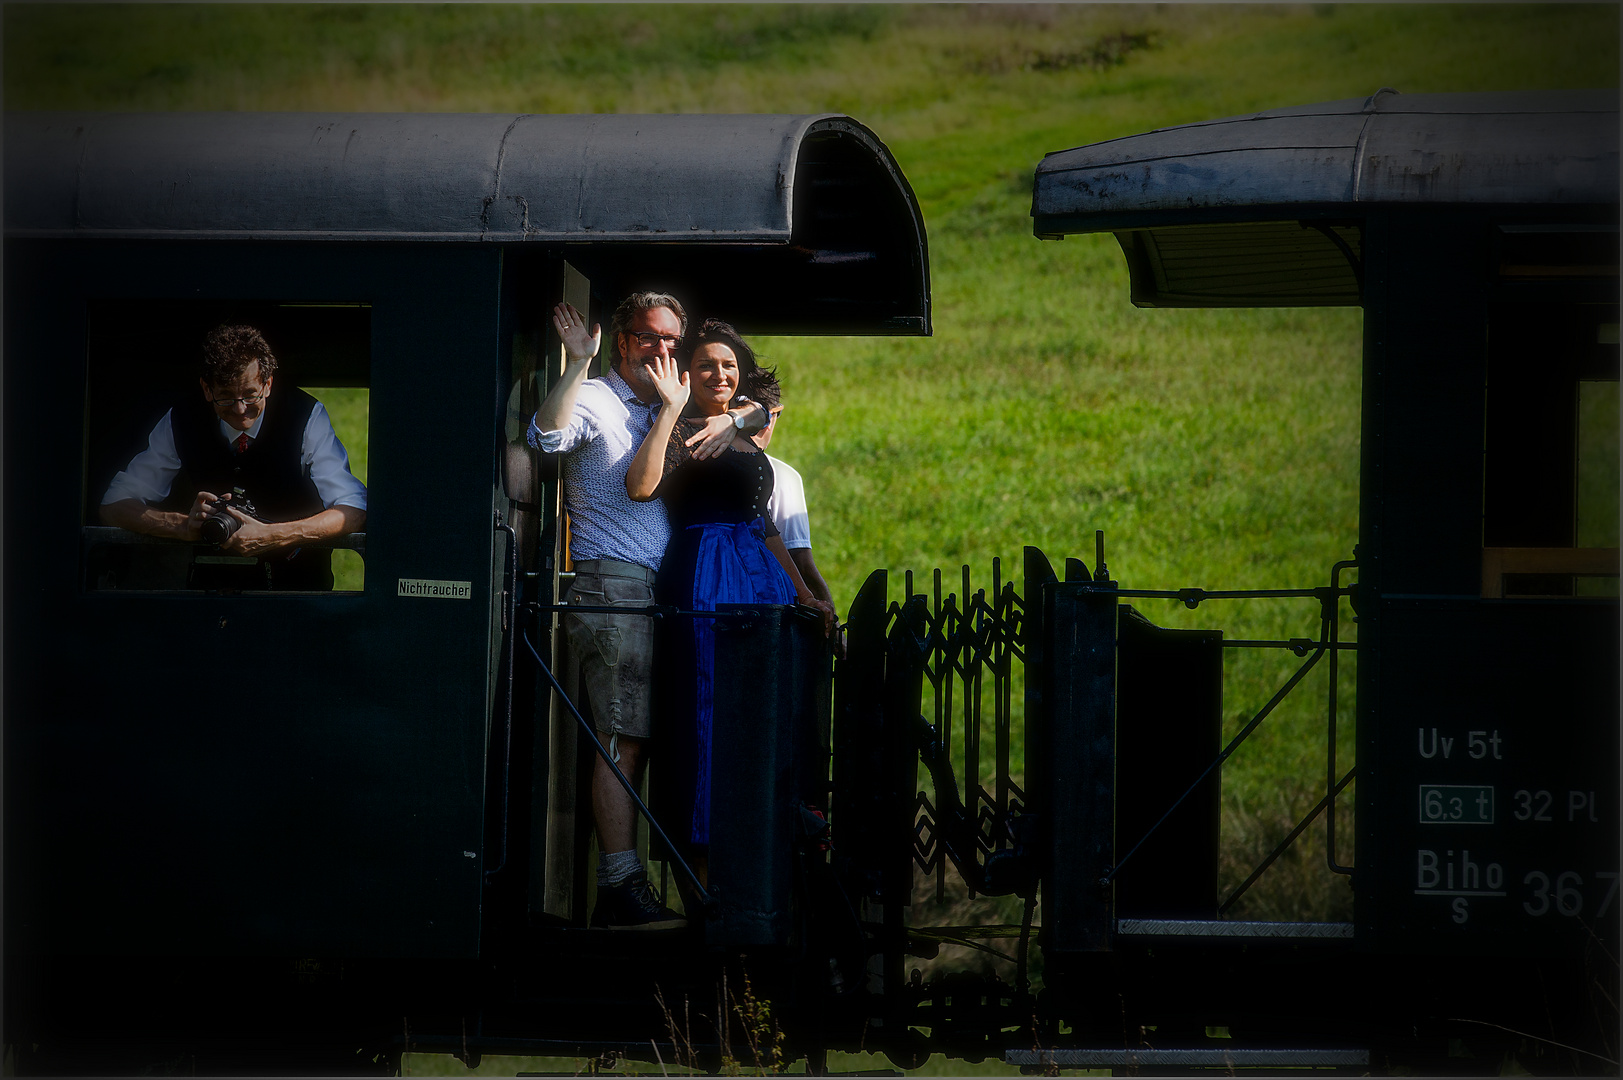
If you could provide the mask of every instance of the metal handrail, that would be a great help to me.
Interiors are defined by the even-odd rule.
[[[88,544],[104,544],[124,546],[214,547],[205,542],[153,536],[137,533],[115,526],[86,525],[81,527],[82,541]],[[367,532],[362,531],[341,534],[321,540],[302,541],[298,546],[316,549],[350,549],[365,553]]]
[[[1338,647],[1339,607],[1338,601],[1329,623],[1329,640],[1332,650],[1330,655],[1327,722],[1326,813],[1326,856],[1328,868],[1334,873],[1350,875],[1354,868],[1338,863],[1335,856],[1335,796],[1345,781],[1338,785],[1335,779],[1339,681],[1338,658],[1334,650]],[[1355,568],[1359,563],[1354,559],[1336,562],[1332,568],[1332,589],[1339,591],[1341,570]],[[1356,766],[1347,774],[1350,778],[1356,770]]]
[[[1335,797],[1355,776],[1358,769],[1354,766],[1285,837],[1217,909],[1219,917],[1229,909],[1266,871],[1278,857],[1284,853],[1320,812],[1333,805]]]
[[[1210,773],[1224,763],[1325,654],[1326,650],[1317,649],[1286,683],[1202,772],[1198,778],[1181,794],[1161,817],[1133,846],[1123,858],[1110,868],[1100,881],[1100,885],[1110,885],[1128,861],[1177,809],[1204,781]]]
[[[1193,609],[1203,600],[1293,597],[1314,597],[1321,601],[1321,630],[1318,642],[1303,638],[1280,641],[1223,641],[1224,648],[1287,648],[1301,656],[1312,648],[1312,655],[1162,816],[1102,878],[1100,885],[1110,885],[1124,865],[1214,770],[1221,766],[1321,658],[1329,656],[1326,794],[1218,909],[1220,913],[1234,903],[1300,835],[1321,811],[1326,811],[1327,864],[1332,873],[1351,874],[1354,868],[1342,865],[1335,860],[1334,799],[1356,775],[1356,765],[1337,781],[1336,770],[1339,652],[1358,650],[1358,643],[1339,641],[1339,598],[1351,595],[1353,586],[1340,585],[1340,572],[1358,566],[1355,559],[1336,562],[1332,567],[1330,587],[1287,590],[1130,590],[1110,588],[1112,595],[1174,599]]]
[[[526,613],[555,612],[566,612],[596,614],[640,615],[655,619],[667,617],[696,617],[745,620],[762,618],[761,608],[783,608],[803,611],[803,617],[810,619],[822,617],[812,609],[796,604],[775,605],[765,604],[753,604],[745,609],[723,611],[683,609],[674,605],[613,606],[560,603],[556,604],[542,604],[538,602],[529,602],[521,605]],[[835,622],[836,631],[847,624]]]
[[[708,912],[714,909],[716,902],[714,897],[705,887],[640,796],[564,689],[525,631],[519,634],[535,662],[568,708],[582,730],[590,740],[596,752],[611,770],[636,807],[693,887],[702,907]]]

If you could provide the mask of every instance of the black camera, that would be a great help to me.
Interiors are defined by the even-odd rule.
[[[227,511],[228,506],[256,520],[264,520],[242,487],[234,487],[228,501],[224,499],[215,502],[215,508],[203,521],[200,527],[201,539],[205,542],[217,546],[226,542],[241,526],[242,522]]]

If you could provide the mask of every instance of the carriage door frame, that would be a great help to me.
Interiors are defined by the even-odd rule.
[[[537,729],[533,744],[531,857],[528,914],[578,922],[588,910],[587,876],[577,872],[591,842],[591,814],[583,812],[581,798],[590,791],[581,767],[581,745],[573,716],[537,672],[534,715]],[[562,299],[594,319],[590,279],[564,258],[548,256],[536,290],[525,290],[539,302],[531,324],[531,346],[523,348],[515,341],[514,393],[520,397],[518,413],[526,427],[544,395],[564,373],[564,348],[550,320],[553,307]],[[528,597],[543,605],[554,604],[567,589],[571,564],[568,552],[569,526],[562,502],[562,486],[556,462],[523,446],[532,471],[533,525],[520,535],[532,538],[521,547]],[[544,639],[536,643],[566,687],[577,678],[561,633],[561,614],[553,611],[540,620]],[[588,376],[598,375],[602,359],[593,362]]]

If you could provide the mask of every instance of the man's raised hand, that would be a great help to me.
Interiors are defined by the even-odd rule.
[[[687,403],[690,393],[688,374],[680,371],[675,358],[656,356],[651,364],[644,364],[643,368],[656,390],[664,407],[679,410]]]
[[[565,302],[561,302],[555,306],[553,317],[554,325],[565,348],[568,359],[574,361],[589,359],[597,354],[601,341],[601,324],[593,324],[588,333],[584,316],[571,305]]]

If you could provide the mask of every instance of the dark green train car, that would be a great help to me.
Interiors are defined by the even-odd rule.
[[[465,1034],[479,972],[534,945],[527,926],[584,924],[587,848],[573,788],[579,752],[568,713],[552,715],[527,659],[515,667],[516,603],[551,604],[564,548],[556,483],[524,443],[524,423],[563,359],[547,313],[565,298],[603,322],[626,291],[661,287],[754,333],[928,334],[930,321],[927,246],[916,200],[888,151],[863,125],[843,116],[216,115],[11,115],[6,122],[6,610],[5,849],[8,1042],[39,1068],[141,1067],[141,1056],[96,1058],[94,1045],[219,1045],[221,1061],[349,1063],[425,1026]],[[340,439],[368,447],[366,532],[340,538],[338,589],[308,592],[202,589],[197,569],[221,558],[205,546],[140,538],[99,524],[101,495],[171,403],[193,397],[200,336],[221,321],[258,326],[281,359],[279,379],[352,404]],[[524,965],[566,998],[587,993],[570,977],[580,960],[556,951]],[[576,1036],[563,1015],[518,1030]],[[545,652],[549,617],[532,631]]]

